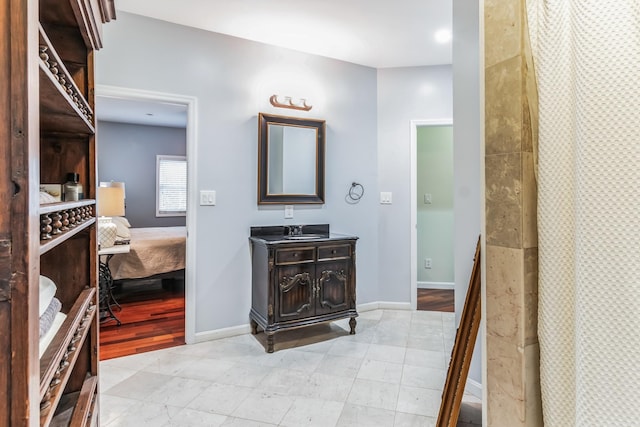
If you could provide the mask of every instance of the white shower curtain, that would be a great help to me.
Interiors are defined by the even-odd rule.
[[[538,210],[539,245],[539,330],[544,426],[640,426],[640,0],[527,0],[530,35],[539,95]]]

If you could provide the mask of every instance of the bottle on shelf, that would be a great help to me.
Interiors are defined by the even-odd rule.
[[[66,201],[75,201],[83,199],[84,195],[82,186],[79,182],[79,174],[74,172],[70,173],[67,173],[67,183],[66,181],[63,187],[64,199]]]

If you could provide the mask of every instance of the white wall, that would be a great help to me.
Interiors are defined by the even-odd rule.
[[[454,108],[453,112],[454,124],[454,169],[455,261],[455,302],[456,318],[458,322],[463,308],[472,268],[475,248],[481,228],[481,219],[484,215],[482,211],[481,199],[483,180],[481,173],[481,138],[479,38],[479,7],[478,2],[466,0],[453,0],[453,92]],[[482,383],[481,346],[483,339],[481,328],[477,341],[468,378],[478,383]]]
[[[432,119],[452,119],[452,80],[451,65],[428,67],[388,68],[378,70],[378,173],[379,191],[392,192],[392,205],[379,205],[379,221],[378,225],[379,241],[379,301],[410,303],[411,259],[410,236],[411,199],[415,197],[411,192],[410,178],[411,160],[411,120]]]
[[[197,184],[190,187],[190,197],[196,197],[199,189],[217,190],[217,206],[197,208],[195,224],[188,224],[191,239],[195,237],[196,333],[247,324],[250,305],[250,263],[248,239],[250,225],[329,223],[333,231],[360,236],[357,246],[357,284],[359,304],[378,301],[378,255],[376,116],[376,71],[370,68],[301,53],[120,12],[117,20],[104,27],[105,48],[96,54],[96,83],[100,84],[198,97],[197,153],[188,153],[190,162],[197,162]],[[257,116],[258,112],[325,119],[327,124],[326,141],[326,203],[321,206],[296,206],[293,220],[285,220],[282,206],[257,207]],[[305,98],[314,107],[310,112],[276,109],[267,100],[274,94]],[[362,182],[367,192],[358,204],[346,204],[345,197],[353,181]]]

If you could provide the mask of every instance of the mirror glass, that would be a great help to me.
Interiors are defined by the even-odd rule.
[[[277,116],[260,113],[259,118],[259,168],[258,203],[262,204],[271,203],[324,203],[324,133],[325,123],[321,120]]]

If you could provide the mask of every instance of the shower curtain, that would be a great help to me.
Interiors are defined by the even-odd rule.
[[[529,30],[539,99],[538,184],[539,270],[539,332],[541,385],[545,426],[640,426],[640,0],[526,0]]]

